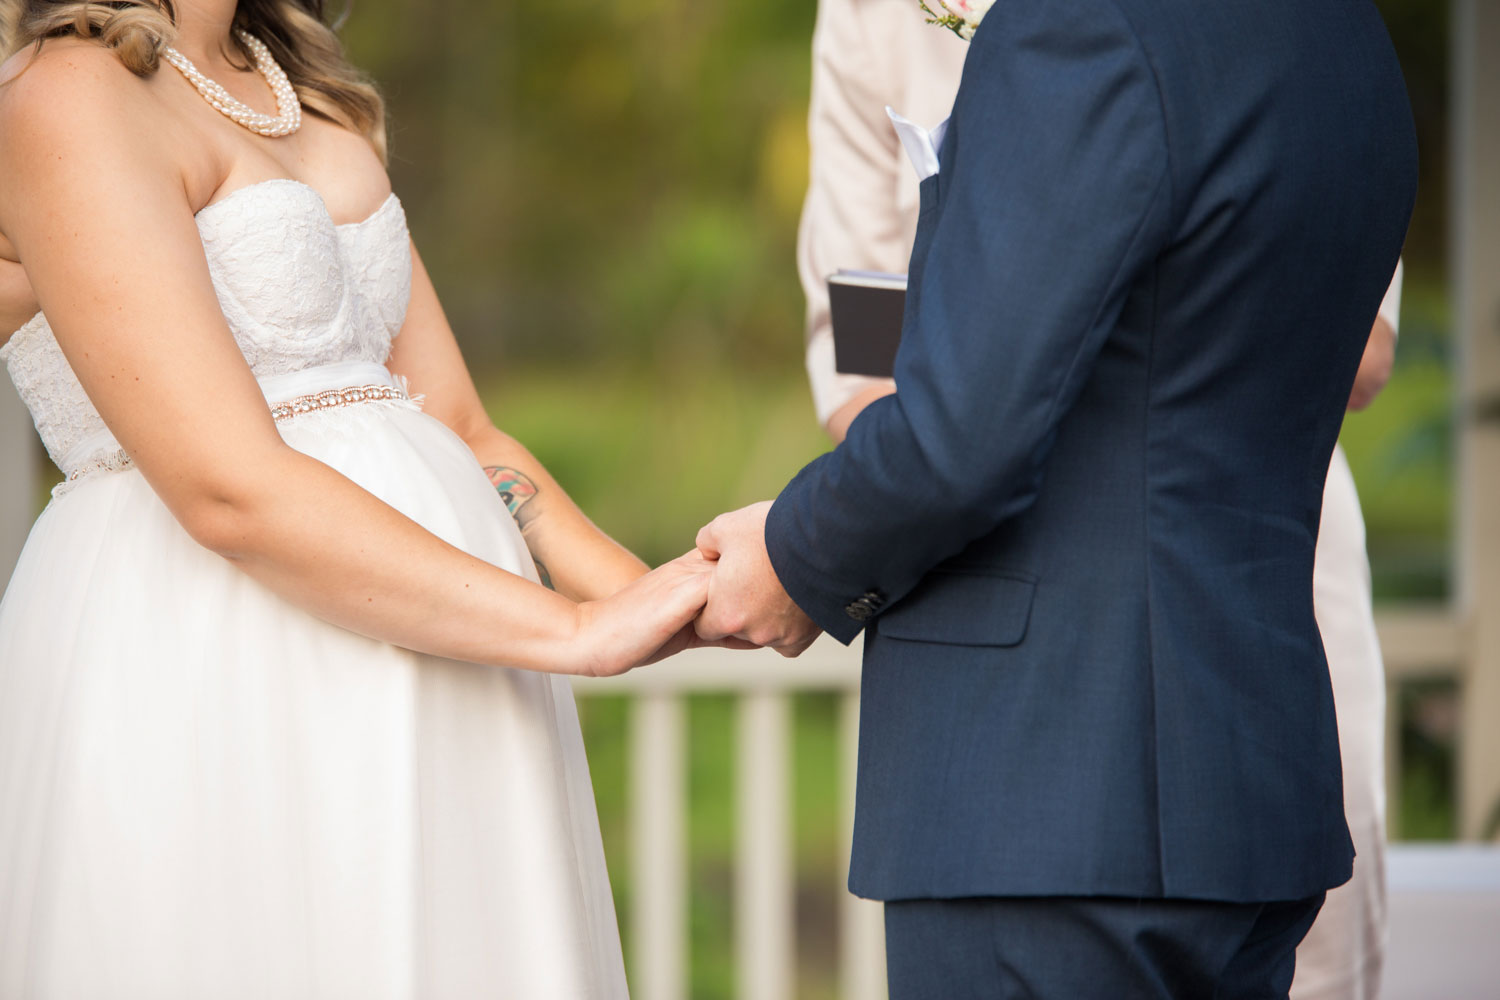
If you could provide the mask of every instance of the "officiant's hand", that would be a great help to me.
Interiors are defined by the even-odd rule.
[[[718,561],[710,581],[707,605],[696,621],[697,636],[714,642],[731,636],[773,649],[787,657],[795,657],[811,645],[821,631],[784,591],[766,552],[764,539],[765,523],[772,502],[766,501],[718,517],[698,533],[697,548],[705,558]]]
[[[1390,323],[1383,317],[1377,317],[1372,328],[1360,365],[1347,407],[1352,412],[1362,411],[1370,405],[1387,384],[1393,372],[1397,337]]]

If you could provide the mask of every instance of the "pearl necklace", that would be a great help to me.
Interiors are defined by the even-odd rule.
[[[237,35],[251,52],[257,69],[275,95],[278,115],[273,117],[256,111],[235,98],[220,84],[204,75],[194,64],[174,48],[168,46],[163,53],[166,60],[187,78],[208,103],[233,121],[262,136],[277,137],[287,136],[297,131],[301,124],[301,103],[285,73],[276,62],[262,41],[245,31],[236,28]]]

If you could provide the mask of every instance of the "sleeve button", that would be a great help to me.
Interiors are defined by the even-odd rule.
[[[884,602],[884,597],[877,591],[869,591],[846,606],[845,612],[851,619],[862,622],[867,621],[874,616]]]

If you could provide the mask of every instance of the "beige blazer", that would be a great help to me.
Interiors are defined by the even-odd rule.
[[[810,182],[799,229],[798,266],[807,301],[807,366],[819,422],[825,424],[831,414],[865,387],[887,381],[835,373],[826,277],[841,267],[905,273],[914,239],[918,212],[918,181],[884,110],[887,105],[919,124],[930,128],[949,115],[968,45],[947,30],[928,25],[915,0],[820,0],[814,36],[810,117]]]

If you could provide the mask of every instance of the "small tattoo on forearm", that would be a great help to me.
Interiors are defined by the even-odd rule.
[[[501,497],[520,528],[525,530],[540,512],[530,505],[538,493],[537,486],[523,473],[511,467],[485,467],[484,470],[490,481]]]
[[[484,471],[522,531],[535,521],[540,512],[530,504],[536,497],[539,491],[530,478],[518,470],[510,467],[486,466]],[[538,572],[540,583],[547,588],[555,590],[549,571],[542,561],[533,557],[533,561]]]

